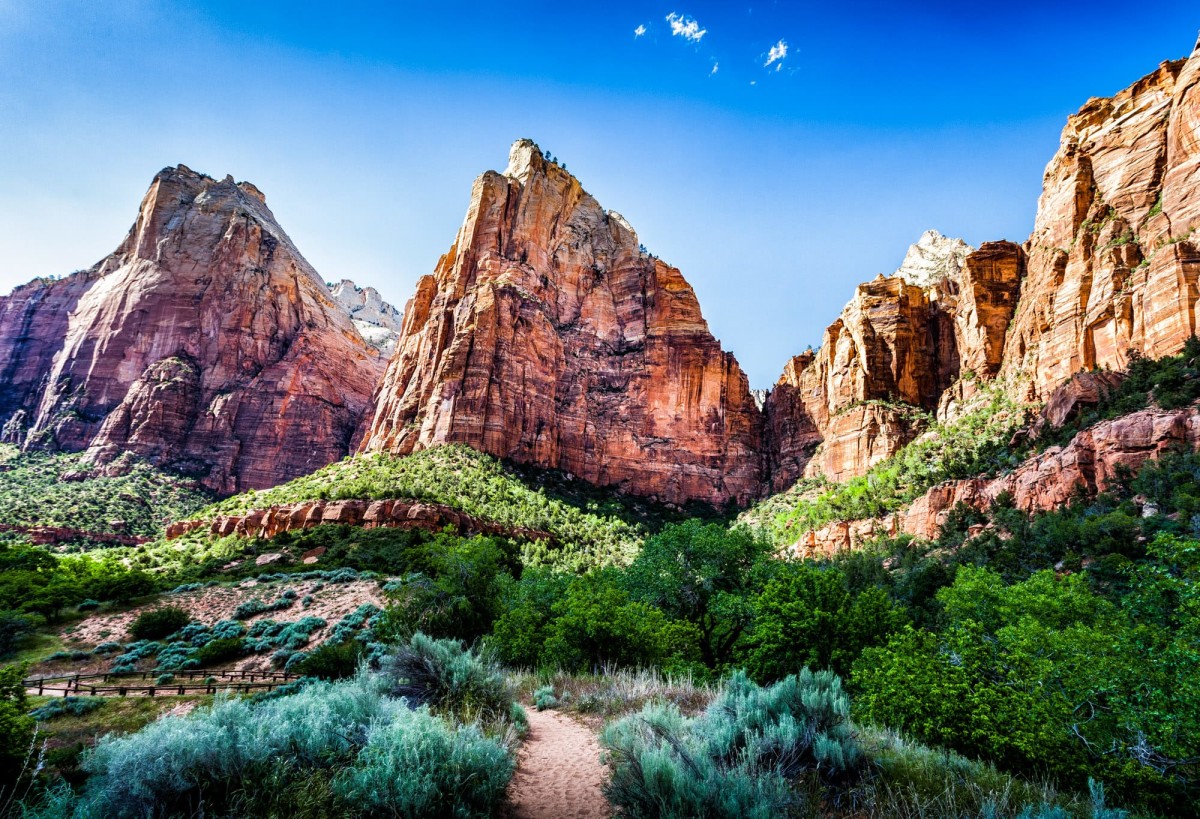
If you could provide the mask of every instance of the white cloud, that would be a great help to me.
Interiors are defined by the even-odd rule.
[[[719,63],[714,62],[713,66],[710,72],[710,76],[718,73]]]
[[[692,42],[699,43],[706,33],[707,29],[702,29],[696,19],[673,12],[665,18],[670,24],[673,35],[680,36]]]
[[[785,59],[788,55],[789,47],[785,40],[780,39],[775,46],[771,47],[767,55],[767,59],[763,66],[766,67],[776,64],[776,71],[780,70],[783,67],[781,61]]]
[[[635,38],[639,38],[647,33],[647,28],[644,24],[640,24],[634,31]]]

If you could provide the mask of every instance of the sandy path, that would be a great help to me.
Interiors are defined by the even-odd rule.
[[[604,819],[611,816],[610,806],[600,789],[606,773],[599,760],[600,749],[596,736],[589,728],[570,718],[551,710],[539,712],[528,708],[527,713],[530,731],[518,755],[518,768],[510,787],[512,815],[516,819]]]

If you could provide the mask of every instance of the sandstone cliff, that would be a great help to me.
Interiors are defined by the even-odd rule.
[[[364,417],[383,365],[275,220],[261,192],[251,184],[212,179],[181,166],[159,172],[145,197],[136,222],[119,248],[92,268],[57,281],[38,280],[0,300],[0,416],[5,439],[26,445],[86,449],[89,462],[102,467],[128,451],[195,476],[218,493],[263,487],[306,473],[347,454]]]
[[[1175,353],[1196,330],[1200,269],[1200,131],[1200,47],[1187,61],[1163,63],[1158,70],[1111,98],[1090,100],[1065,126],[1061,146],[1047,168],[1034,231],[1028,243],[1029,258],[1020,307],[1008,332],[1003,369],[1028,374],[1030,397],[1042,399],[1077,371],[1097,367],[1121,370],[1128,362],[1127,351],[1135,350],[1152,357]]]
[[[793,358],[765,402],[765,442],[773,490],[782,490],[803,475],[822,474],[835,481],[855,477],[893,454],[923,431],[954,385],[965,371],[987,377],[999,370],[1005,330],[1016,305],[1023,262],[1022,249],[1008,242],[987,243],[978,250],[929,230],[911,249],[897,273],[859,286],[837,321],[827,328],[820,350]]]
[[[546,159],[536,145],[525,139],[514,144],[505,173],[487,172],[475,182],[467,215],[456,241],[406,306],[399,343],[382,385],[378,405],[364,450],[403,454],[439,443],[462,442],[493,455],[563,470],[597,484],[678,503],[696,499],[719,505],[748,502],[761,491],[760,417],[741,369],[710,333],[693,292],[678,270],[643,252],[632,228],[617,214],[603,209],[566,170]]]

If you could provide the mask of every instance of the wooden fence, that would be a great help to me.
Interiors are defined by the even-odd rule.
[[[170,683],[145,684],[148,679],[157,680],[160,675],[152,672],[139,672],[123,674],[100,673],[94,674],[79,674],[27,679],[23,681],[27,692],[43,696],[94,696],[109,697],[175,695],[194,693],[214,694],[221,690],[242,693],[259,690],[269,691],[295,680],[297,676],[289,673],[265,671],[236,671],[213,674],[195,670],[176,673]]]

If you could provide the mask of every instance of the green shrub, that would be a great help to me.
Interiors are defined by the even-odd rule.
[[[245,654],[244,641],[240,638],[230,637],[211,641],[196,650],[193,656],[199,666],[206,667],[228,662],[237,659]]]
[[[311,682],[288,695],[260,701],[222,698],[187,715],[163,717],[132,735],[103,737],[82,763],[90,777],[73,805],[60,794],[55,802],[81,816],[131,817],[191,815],[341,815],[365,814],[378,816],[483,815],[496,809],[513,770],[513,761],[503,747],[469,727],[456,729],[423,709],[413,710],[404,702],[384,696],[379,680],[363,675],[337,683]]]
[[[0,793],[13,786],[21,776],[25,762],[33,750],[32,744],[35,733],[35,720],[26,713],[26,695],[23,680],[27,668],[21,664],[0,668]]]
[[[456,640],[437,640],[418,633],[406,644],[397,645],[381,662],[381,673],[388,682],[390,695],[404,698],[415,705],[426,704],[454,713],[476,715],[486,720],[504,719],[508,715],[513,699],[502,670]]]
[[[548,708],[555,708],[558,704],[558,700],[555,696],[553,686],[544,686],[535,691],[533,697],[535,707],[537,711],[542,711]]]
[[[729,679],[707,710],[697,718],[685,718],[674,705],[649,704],[638,714],[612,723],[601,737],[612,773],[605,792],[624,815],[640,817],[695,817],[776,816],[794,800],[788,783],[806,772],[830,783],[847,777],[859,767],[863,757],[849,725],[849,699],[842,691],[840,679],[830,672],[811,673],[806,670],[764,690],[739,672]]]
[[[514,760],[499,743],[484,737],[476,726],[467,726],[454,730],[441,720],[422,710],[399,712],[389,723],[374,726],[354,765],[341,772],[334,780],[334,793],[342,802],[369,816],[422,817],[436,816],[471,817],[491,817],[502,800],[515,767]]]
[[[0,611],[0,658],[6,657],[14,653],[20,646],[24,640],[35,632],[39,626],[45,623],[44,618],[39,615],[14,611]]]
[[[347,640],[342,642],[327,641],[306,654],[303,658],[293,665],[289,663],[287,670],[306,676],[327,680],[344,679],[353,676],[364,657],[365,651],[363,644],[356,640]]]
[[[65,697],[51,700],[46,704],[31,711],[30,716],[39,721],[45,721],[64,716],[80,716],[102,707],[105,699],[98,697]]]
[[[133,621],[128,628],[130,635],[139,640],[156,640],[164,638],[178,631],[190,622],[191,618],[187,611],[177,606],[165,606],[141,612]]]

